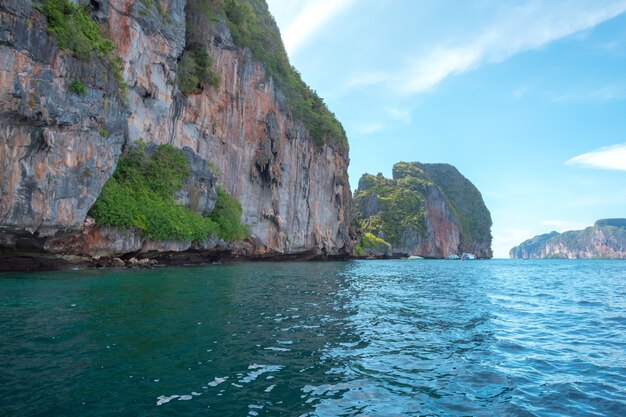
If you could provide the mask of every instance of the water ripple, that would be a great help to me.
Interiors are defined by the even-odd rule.
[[[153,271],[108,271],[0,276],[0,415],[29,416],[185,415],[298,416],[626,416],[626,270],[622,261],[554,261],[424,262],[374,261],[334,263],[250,264],[200,268],[170,268]]]

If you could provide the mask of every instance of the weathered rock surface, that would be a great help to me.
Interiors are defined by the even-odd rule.
[[[525,259],[540,258],[592,259],[626,259],[626,219],[606,219],[598,221],[591,227],[578,231],[570,231],[562,233],[554,232],[536,236],[511,249],[509,254],[511,258],[521,258]]]
[[[115,163],[125,141],[128,112],[116,95],[117,88],[106,65],[98,60],[88,62],[80,61],[57,49],[55,39],[47,33],[45,17],[33,9],[31,2],[26,0],[8,0],[0,2],[0,234],[24,231],[40,236],[47,236],[62,230],[74,230],[81,226],[88,211],[115,167]],[[82,80],[87,87],[87,95],[80,96],[69,91],[69,84],[76,79]]]
[[[86,255],[97,254],[114,256],[135,251],[140,241],[132,230],[114,240],[109,230],[83,227],[87,214],[113,170],[124,146],[139,139],[151,144],[169,144],[185,150],[193,174],[178,196],[180,203],[197,206],[199,213],[208,214],[215,203],[215,187],[218,183],[242,204],[243,218],[253,236],[243,250],[242,254],[314,254],[318,256],[338,256],[352,253],[353,243],[348,230],[351,214],[351,197],[347,178],[348,152],[313,142],[302,123],[292,118],[262,66],[253,60],[248,50],[237,50],[224,22],[217,22],[211,32],[209,52],[221,81],[218,88],[210,87],[199,94],[184,96],[177,88],[178,59],[185,46],[185,0],[160,0],[164,15],[136,0],[93,0],[88,2],[93,18],[107,26],[123,63],[123,76],[128,85],[127,98],[118,99],[117,88],[105,62],[78,60],[57,48],[54,35],[47,33],[45,17],[27,0],[5,0],[0,3],[0,214],[0,244],[17,251],[26,239],[39,250]],[[88,87],[86,96],[69,92],[69,83],[78,78]],[[177,250],[202,250],[185,244],[180,242]]]
[[[477,188],[453,167],[447,164],[398,163],[394,166],[392,179],[365,174],[361,178],[354,197],[355,210],[363,229],[389,242],[392,246],[391,252],[428,258],[442,258],[455,254],[459,255],[464,252],[472,253],[481,258],[491,258],[491,217]]]

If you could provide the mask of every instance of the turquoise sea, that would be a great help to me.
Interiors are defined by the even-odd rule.
[[[289,263],[253,263],[139,271],[81,271],[27,274],[0,274],[0,416],[564,416],[626,416],[626,261],[495,260],[491,261],[368,261]]]

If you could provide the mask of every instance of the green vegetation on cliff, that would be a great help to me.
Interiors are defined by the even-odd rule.
[[[226,241],[234,241],[243,239],[249,235],[247,228],[240,222],[242,212],[242,208],[238,201],[231,196],[219,186],[217,188],[217,200],[214,210],[207,216],[218,226],[217,236]]]
[[[619,218],[616,218],[612,219],[602,219],[595,222],[595,227],[601,227],[610,226],[617,227],[626,228],[626,219]]]
[[[365,249],[374,248],[381,246],[391,247],[391,245],[383,239],[377,237],[370,233],[366,232],[361,236],[360,243],[361,247]]]
[[[299,73],[290,64],[276,24],[268,9],[265,0],[192,0],[187,4],[188,27],[187,50],[195,50],[192,44],[201,45],[211,41],[209,29],[217,24],[220,18],[226,22],[234,42],[239,48],[249,48],[253,58],[263,65],[267,74],[273,81],[278,91],[284,94],[287,106],[294,118],[303,122],[315,142],[319,145],[330,144],[344,150],[348,149],[348,141],[343,127],[321,98],[303,82]]]
[[[184,94],[196,94],[201,92],[205,87],[210,86],[217,87],[220,81],[218,76],[213,67],[213,61],[207,50],[207,46],[206,42],[210,42],[211,40],[207,30],[208,25],[215,22],[214,14],[209,2],[205,0],[191,0],[187,3],[186,10],[186,40],[185,49],[180,57],[178,65],[178,75],[179,87]]]
[[[215,87],[219,86],[219,77],[212,67],[212,59],[205,50],[194,46],[188,46],[181,56],[178,68],[178,77],[180,90],[185,94],[195,94],[199,93],[208,85]]]
[[[183,152],[168,145],[160,145],[152,155],[146,154],[144,143],[138,142],[120,157],[115,173],[107,182],[90,213],[99,224],[125,229],[136,228],[142,231],[147,238],[163,240],[181,240],[202,241],[211,236],[216,236],[228,241],[243,239],[246,235],[246,228],[240,223],[241,207],[237,201],[218,187],[218,199],[215,208],[207,218],[174,201],[174,194],[183,187],[183,183],[189,174],[189,166]]]
[[[431,164],[409,163],[400,162],[393,166],[393,177],[398,180],[403,180],[409,178],[422,178],[426,181],[430,181],[441,190],[460,225],[462,236],[466,241],[491,241],[491,229],[492,221],[489,211],[485,209],[485,204],[478,189],[452,166],[448,164]]]
[[[428,200],[441,199],[437,204],[445,204],[451,213],[454,221],[460,226],[461,248],[476,247],[476,244],[489,248],[491,241],[491,217],[478,190],[452,166],[445,164],[426,164],[401,162],[394,165],[392,179],[385,178],[382,174],[374,175],[364,174],[354,195],[355,211],[359,225],[364,232],[383,238],[394,246],[406,248],[412,245],[417,245],[419,240],[424,238],[429,233],[427,205]]]
[[[75,80],[70,83],[69,88],[71,92],[80,96],[83,96],[87,94],[87,90],[85,85],[79,80]]]
[[[380,238],[368,232],[364,232],[361,236],[358,243],[355,248],[355,251],[358,256],[365,256],[365,249],[372,249],[379,252],[383,252],[387,249],[391,249],[391,244]]]
[[[360,214],[361,228],[366,234],[370,233],[382,237],[387,241],[395,244],[399,243],[405,230],[410,228],[425,233],[425,212],[423,204],[425,187],[431,184],[423,178],[386,179],[380,174],[376,176],[365,174],[359,182],[359,187],[354,196],[356,211]]]
[[[115,45],[105,34],[106,28],[92,20],[84,7],[75,5],[68,0],[47,0],[38,8],[46,17],[49,32],[55,34],[59,48],[71,51],[74,56],[82,61],[98,57],[106,60],[120,91],[124,94],[126,86],[122,76],[122,67],[120,58],[114,53]]]
[[[513,254],[519,247],[519,256],[513,256],[516,257],[527,257],[522,255],[522,253],[539,253],[543,245],[550,239],[561,234],[557,233],[559,232],[553,231],[553,232],[536,236],[524,242],[519,246],[512,249],[510,254]]]

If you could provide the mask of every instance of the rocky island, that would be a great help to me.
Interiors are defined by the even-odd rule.
[[[363,234],[356,250],[364,255],[387,256],[394,254],[406,256],[420,256],[426,258],[442,258],[467,252],[474,254],[479,258],[492,258],[491,231],[492,219],[478,189],[453,166],[446,164],[429,164],[400,162],[394,165],[391,180],[380,174],[376,175],[364,174],[359,181],[359,185],[354,194],[354,205],[356,220]]]
[[[354,243],[350,234],[351,196],[348,180],[348,145],[344,129],[317,94],[308,88],[290,65],[277,28],[264,0],[146,0],[138,1],[116,0],[5,0],[0,3],[0,231],[0,269],[43,269],[144,259],[206,261],[219,256],[269,257],[273,256],[336,257],[352,255]]]
[[[525,259],[540,258],[585,259],[626,259],[626,219],[604,219],[596,221],[594,225],[583,230],[560,233],[555,231],[532,238],[511,249],[509,254],[511,258],[521,258]]]

